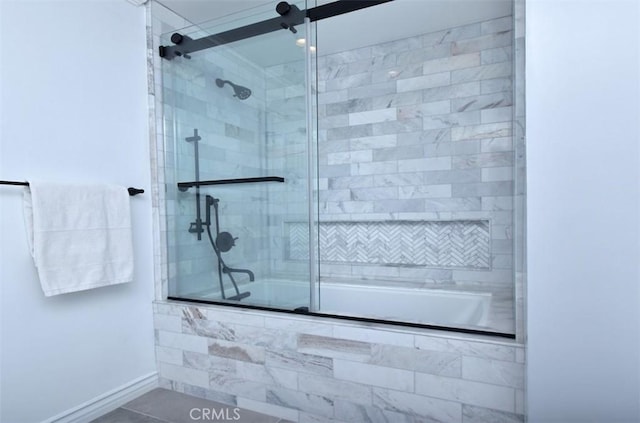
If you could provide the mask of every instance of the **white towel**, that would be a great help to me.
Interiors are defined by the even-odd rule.
[[[128,191],[125,187],[112,185],[72,185],[32,181],[24,196],[24,212],[28,241],[45,296],[49,296],[133,281],[133,253],[130,208]]]

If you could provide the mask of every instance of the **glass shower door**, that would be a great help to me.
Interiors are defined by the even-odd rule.
[[[284,29],[227,43],[186,55],[163,61],[165,134],[167,150],[171,149],[173,157],[167,159],[167,214],[169,249],[169,298],[231,303],[292,310],[310,307],[309,194],[309,167],[308,70],[308,49],[304,46],[305,25],[298,25],[294,30]],[[275,11],[271,8],[251,17],[243,16],[242,21],[227,20],[205,28],[190,28],[179,33],[194,39],[220,33],[273,17]]]

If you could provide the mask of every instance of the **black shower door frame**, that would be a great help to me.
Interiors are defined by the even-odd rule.
[[[303,24],[305,18],[309,18],[310,22],[314,22],[389,2],[395,0],[342,0],[303,10],[282,1],[275,8],[280,14],[283,6],[287,12],[280,16],[201,38],[193,39],[186,35],[178,33],[172,34],[171,39],[174,45],[159,47],[159,56],[170,61],[176,57],[185,56],[189,58],[189,54],[195,52],[230,43],[276,31],[286,29],[296,32],[295,26]]]

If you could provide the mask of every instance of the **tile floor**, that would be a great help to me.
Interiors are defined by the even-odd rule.
[[[282,419],[199,398],[159,388],[151,391],[133,400],[119,408],[91,422],[92,423],[183,423],[206,422],[267,423],[291,423]]]

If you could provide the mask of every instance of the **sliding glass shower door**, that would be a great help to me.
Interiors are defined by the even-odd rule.
[[[524,279],[524,136],[513,118],[523,101],[521,92],[513,88],[522,62],[521,50],[515,48],[511,2],[486,3],[469,9],[464,2],[425,2],[376,0],[369,2],[339,1],[315,5],[278,3],[266,6],[263,13],[219,20],[211,27],[182,30],[163,39],[164,112],[168,157],[167,176],[170,298],[282,309],[351,319],[499,334],[512,338],[521,316],[516,315],[516,282]],[[388,26],[389,16],[406,17],[402,26]],[[318,26],[320,44],[315,42],[310,22]],[[376,32],[360,32],[363,21]],[[425,21],[423,17],[452,17]]]
[[[168,166],[167,178],[169,262],[169,298],[233,303],[291,310],[310,308],[310,258],[309,239],[310,221],[309,192],[311,172],[309,168],[311,125],[307,111],[309,100],[309,62],[311,50],[307,40],[305,24],[244,38],[242,34],[225,39],[230,31],[274,16],[273,6],[252,16],[243,15],[242,19],[226,19],[206,28],[192,28],[178,32],[181,37],[195,39],[219,33],[215,47],[187,54],[181,54],[163,62],[164,124]],[[166,44],[175,43],[176,35],[166,34]],[[298,2],[297,7],[304,10],[305,2]]]

